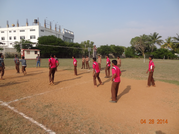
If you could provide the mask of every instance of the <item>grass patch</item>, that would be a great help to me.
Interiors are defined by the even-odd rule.
[[[154,79],[178,85],[179,75],[179,68],[178,70],[179,64],[179,60],[169,60],[155,59],[153,60],[156,67],[155,70],[154,75]],[[146,74],[146,72],[148,68],[148,58],[144,64],[143,59],[127,58],[126,59],[122,59],[122,67],[121,65],[122,76],[125,77],[137,79],[147,80],[148,76],[148,74]],[[58,69],[69,70],[73,70],[73,60],[71,59],[59,59],[59,61],[60,65],[59,65]],[[13,59],[5,59],[6,70],[7,69],[15,69],[14,63]],[[28,68],[35,67],[36,67],[36,61],[34,60],[27,60],[27,71],[28,73]],[[41,67],[44,68],[48,68],[48,59],[41,59]],[[103,72],[102,70],[101,73],[104,73],[105,63],[106,65],[106,59],[102,59],[102,63],[101,67],[103,68]],[[80,69],[82,65],[82,63],[81,65],[82,59],[77,59],[78,63],[78,69]],[[90,62],[90,67],[92,67],[92,58]],[[111,61],[113,60],[112,58]]]
[[[161,81],[173,84],[179,85],[179,81],[173,80],[165,80],[159,79],[157,80]]]

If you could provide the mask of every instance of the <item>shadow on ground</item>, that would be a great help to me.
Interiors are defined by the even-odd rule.
[[[77,77],[75,78],[70,79],[59,81],[55,82],[55,85],[57,85],[62,82],[69,81],[77,79],[80,79],[82,77]]]
[[[128,93],[131,89],[131,86],[129,85],[123,90],[124,91],[117,96],[117,101],[124,95]]]
[[[24,77],[23,73],[20,73],[16,75],[18,76],[8,78],[7,76],[8,79],[18,78],[25,77],[32,76],[44,73],[44,72],[37,73],[33,73],[29,74],[27,71],[27,73]]]
[[[165,133],[164,133],[160,130],[155,132],[157,133],[155,134],[167,134]]]
[[[0,85],[0,87],[10,86],[23,83],[27,82],[29,81],[21,81],[19,82],[9,82],[2,85]]]
[[[103,84],[109,82],[111,79],[111,75],[108,79],[103,82]]]

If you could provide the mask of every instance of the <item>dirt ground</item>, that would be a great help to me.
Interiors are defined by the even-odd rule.
[[[117,104],[109,103],[111,95],[111,78],[104,78],[104,69],[101,73],[100,76],[104,84],[94,88],[92,78],[92,71],[82,69],[78,69],[78,76],[74,76],[72,70],[58,70],[55,75],[55,85],[51,86],[49,85],[48,76],[48,68],[27,68],[27,73],[26,77],[21,74],[16,74],[15,70],[6,70],[4,80],[0,82],[0,133],[4,134],[9,133],[49,133],[47,130],[39,126],[28,118],[24,118],[22,114],[18,114],[21,112],[35,121],[43,125],[48,129],[56,133],[76,133],[97,134],[101,133],[116,134],[179,134],[179,86],[158,81],[156,81],[156,87],[147,88],[146,86],[147,80],[138,80],[121,77],[121,82],[119,87],[118,100]],[[14,109],[19,112],[13,112]]]

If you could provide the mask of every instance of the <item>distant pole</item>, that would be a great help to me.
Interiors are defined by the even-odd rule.
[[[145,62],[145,53],[144,55],[144,64]]]
[[[4,54],[3,55],[5,60],[5,45],[4,47],[4,51],[3,49],[4,53],[3,51]]]
[[[20,49],[22,49],[22,43],[20,43]]]

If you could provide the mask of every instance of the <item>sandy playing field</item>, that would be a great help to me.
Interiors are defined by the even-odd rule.
[[[42,133],[40,134],[47,133],[86,133],[97,134],[101,133],[114,134],[179,134],[179,86],[167,83],[156,81],[156,87],[147,88],[146,86],[147,80],[138,80],[121,77],[121,81],[118,96],[118,102],[115,104],[109,103],[111,95],[111,78],[104,78],[104,69],[101,73],[100,76],[104,84],[94,88],[92,78],[92,71],[86,70],[78,69],[78,76],[74,76],[72,70],[65,70],[59,69],[55,76],[55,85],[51,86],[49,85],[48,76],[48,68],[27,68],[27,75],[17,74],[14,69],[6,70],[4,80],[0,82],[0,133],[4,134],[11,133],[35,133],[33,134]],[[128,72],[122,70],[123,75]]]

